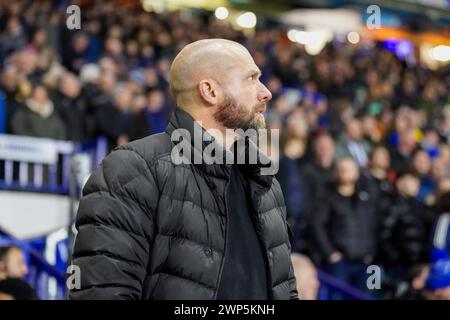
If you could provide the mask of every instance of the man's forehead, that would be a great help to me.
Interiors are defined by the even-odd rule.
[[[241,72],[246,74],[249,73],[260,73],[260,69],[258,67],[255,63],[251,55],[250,55],[247,50],[247,55],[240,55],[236,57],[235,62],[237,69]]]

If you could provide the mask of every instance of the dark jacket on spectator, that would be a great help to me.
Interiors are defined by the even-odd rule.
[[[301,169],[302,175],[305,181],[305,184],[308,190],[308,195],[309,203],[311,204],[316,201],[316,199],[321,197],[326,187],[332,183],[334,176],[334,166],[329,167],[331,168],[326,168],[319,165],[315,162],[312,162],[307,164]]]
[[[422,205],[414,198],[407,198],[400,195],[397,195],[392,205],[387,211],[382,223],[380,235],[381,239],[380,248],[380,257],[387,266],[396,265],[402,265],[409,267],[417,263],[426,261],[428,255],[429,237],[429,230],[427,212],[426,208]]]
[[[111,103],[109,102],[98,106],[96,111],[95,116],[96,131],[98,136],[105,136],[108,140],[110,150],[111,149],[116,146],[118,138],[126,133],[126,119],[123,113]]]
[[[161,128],[167,126],[168,118],[167,112],[168,108],[166,106],[156,113],[152,113],[145,109],[138,113],[130,116],[127,126],[126,130],[130,141],[146,137],[148,135],[161,132]],[[152,123],[156,124],[153,126],[150,124]],[[148,121],[150,117],[152,121]]]
[[[375,256],[377,247],[377,237],[376,200],[370,187],[364,185],[357,187],[353,196],[349,197],[342,196],[337,190],[335,186],[330,186],[324,194],[322,198],[318,199],[315,211],[312,217],[312,235],[316,243],[322,254],[324,259],[328,259],[334,251],[340,251],[347,260],[362,261],[365,256]]]
[[[49,114],[44,115],[34,111],[29,106],[29,102],[27,102],[27,107],[21,108],[14,113],[12,117],[10,127],[13,134],[28,136],[48,138],[63,140],[67,138],[66,129],[63,122],[57,113],[54,111],[52,102],[48,101],[48,106]]]
[[[393,183],[388,178],[384,179],[379,179],[372,175],[372,173],[368,170],[363,170],[361,176],[361,180],[365,180],[366,182],[371,184],[374,194],[377,198],[377,203],[378,217],[381,223],[383,217],[391,205],[394,200],[395,196],[395,188]]]
[[[287,211],[287,217],[294,234],[293,250],[303,252],[307,246],[306,240],[307,212],[309,202],[306,185],[298,167],[297,161],[286,156],[283,156],[280,160],[279,169],[277,176],[285,199]]]
[[[185,112],[178,108],[174,113],[165,133],[156,134],[120,147],[111,153],[93,173],[84,188],[76,223],[78,231],[72,262],[81,268],[81,289],[71,291],[70,299],[212,299],[216,297],[221,276],[226,240],[227,219],[226,194],[232,165],[216,164],[176,164],[170,159],[174,144],[171,140],[172,133],[178,128],[187,129],[193,138],[195,121]],[[279,184],[273,176],[260,174],[261,166],[247,164],[242,170],[254,217],[255,229],[261,243],[268,274],[268,298],[277,299],[297,298],[296,284],[290,257],[291,246],[289,240],[284,202]],[[256,146],[250,142],[246,148],[255,151]]]
[[[68,135],[66,139],[76,141],[83,141],[85,137],[85,123],[86,119],[85,114],[85,104],[82,98],[74,98],[68,97],[63,94],[57,91],[54,95],[53,101],[55,101],[55,108],[61,118],[64,122],[67,129]]]

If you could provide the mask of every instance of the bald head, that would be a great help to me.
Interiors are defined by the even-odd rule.
[[[226,80],[227,74],[246,63],[253,62],[251,55],[245,47],[236,42],[224,39],[204,39],[189,44],[183,48],[175,58],[170,69],[170,90],[178,106],[190,102],[196,93],[195,90],[201,81],[205,79],[221,83]]]
[[[177,106],[190,114],[194,120],[201,122],[206,129],[214,128],[224,131],[228,128],[232,129],[265,128],[264,113],[266,109],[266,104],[272,97],[270,92],[260,81],[261,72],[248,51],[245,47],[233,41],[222,39],[206,39],[194,42],[183,48],[173,61],[170,71],[170,86],[172,94]]]

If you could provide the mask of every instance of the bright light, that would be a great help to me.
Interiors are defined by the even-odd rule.
[[[352,44],[356,44],[359,43],[360,39],[360,35],[357,32],[353,31],[351,32],[349,32],[347,36],[347,40]]]
[[[307,32],[307,41],[305,45],[305,50],[308,54],[312,55],[316,55],[320,53],[325,46],[327,42],[331,40],[332,38],[332,32],[327,30],[318,30],[314,31],[311,31]]]
[[[311,55],[316,55],[321,52],[321,51],[325,46],[327,42],[331,40],[333,35],[331,31],[327,30],[319,30],[303,31],[292,29],[287,32],[287,36],[290,41],[295,42],[304,45],[307,53]]]
[[[310,34],[304,31],[297,31],[297,33],[295,35],[295,40],[299,43],[304,45],[308,43],[310,40]]]
[[[215,11],[215,17],[220,20],[224,20],[228,17],[229,13],[227,8],[223,7],[218,7]]]
[[[430,55],[434,60],[442,62],[446,62],[450,60],[450,46],[442,45],[440,45],[430,49]]]
[[[165,10],[165,4],[163,0],[144,0],[142,4],[143,4],[143,9],[148,12],[152,12],[161,13]]]
[[[252,12],[246,12],[244,13],[238,17],[236,21],[239,26],[243,28],[253,28],[255,27],[257,22],[257,18],[255,14]]]
[[[320,41],[312,41],[314,42],[307,43],[305,46],[305,51],[310,55],[316,55],[320,53],[321,51],[325,46],[326,42]]]
[[[290,41],[295,42],[296,40],[296,35],[298,31],[299,30],[292,29],[287,32],[287,36]]]
[[[402,40],[398,42],[396,47],[395,50],[396,55],[400,58],[403,59],[407,57],[413,53],[415,51],[411,42],[406,40]]]

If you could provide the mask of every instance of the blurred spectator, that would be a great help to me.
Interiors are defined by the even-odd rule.
[[[415,77],[412,74],[408,73],[403,78],[401,85],[400,92],[397,93],[395,102],[393,106],[399,106],[405,104],[412,107],[412,108],[416,108],[418,102],[417,85]]]
[[[0,75],[0,92],[2,95],[2,100],[4,104],[4,110],[6,117],[6,121],[7,125],[10,118],[14,110],[18,108],[19,103],[18,99],[20,88],[20,81],[19,77],[20,75],[16,66],[12,64],[9,64],[3,69]]]
[[[86,34],[80,32],[75,34],[69,43],[69,47],[64,50],[62,57],[62,62],[65,67],[70,71],[74,73],[78,74],[83,64],[87,63],[86,56],[89,43],[89,39]]]
[[[414,130],[410,129],[406,129],[398,134],[398,141],[395,146],[390,148],[390,152],[392,164],[392,169],[397,172],[402,171],[408,170],[411,166],[412,157],[417,147],[417,142]]]
[[[28,273],[28,269],[23,252],[21,248],[17,246],[7,246],[3,247],[0,247],[0,280],[8,278],[22,278]]]
[[[287,213],[287,219],[293,231],[294,238],[293,241],[293,251],[304,251],[307,246],[305,236],[306,236],[307,214],[307,202],[306,185],[300,170],[299,159],[304,151],[304,146],[302,141],[289,133],[284,133],[281,142],[282,155],[280,159],[279,168],[277,175],[285,200]]]
[[[429,197],[433,195],[435,184],[434,180],[430,173],[431,171],[431,160],[427,152],[422,149],[418,149],[414,154],[412,160],[412,167],[414,171],[418,176],[420,181],[420,185],[419,190],[417,197],[420,202],[424,203],[429,203]]]
[[[105,56],[106,56],[112,59],[118,66],[122,66],[124,68],[126,64],[126,58],[124,54],[123,53],[123,45],[119,38],[114,37],[110,37],[106,39],[105,44]]]
[[[70,73],[64,73],[60,78],[57,91],[54,94],[55,108],[63,121],[67,130],[67,139],[70,140],[80,142],[84,140],[85,136],[85,122],[89,121],[85,113],[85,102],[81,95],[81,85],[79,79],[74,75]]]
[[[367,183],[373,183],[373,190],[377,193],[373,195],[377,198],[377,218],[381,221],[383,215],[393,202],[394,192],[394,186],[392,182],[392,173],[390,170],[390,156],[388,150],[382,146],[378,146],[373,149],[369,158],[368,170],[363,170],[363,178],[368,179]]]
[[[9,54],[13,52],[22,49],[26,45],[27,41],[26,35],[20,20],[17,16],[10,16],[7,21],[5,30],[0,34],[0,61],[4,59]]]
[[[370,189],[365,185],[358,185],[359,173],[358,165],[352,158],[344,157],[337,161],[336,172],[337,180],[317,203],[317,208],[314,214],[312,228],[314,238],[323,256],[328,271],[333,275],[361,289],[366,291],[366,266],[371,263],[376,253],[377,247],[377,232],[376,199]]]
[[[450,300],[450,258],[446,257],[448,258],[441,259],[435,262],[431,265],[428,277],[426,281],[426,293],[427,299],[432,300]]]
[[[310,203],[314,203],[320,196],[325,186],[331,183],[334,177],[334,169],[335,147],[334,141],[330,135],[324,133],[317,136],[314,141],[312,146],[313,152],[313,159],[306,164],[302,169],[302,173],[306,182],[306,184],[309,190],[309,195],[308,199],[311,199]]]
[[[439,152],[438,150],[439,156],[437,157],[440,157],[443,161],[446,168],[446,172],[449,173],[450,173],[450,146],[445,143],[440,143],[439,146]]]
[[[133,114],[128,127],[128,134],[130,141],[144,137],[148,135],[157,133],[164,132],[168,123],[168,119],[169,115],[165,97],[163,91],[158,89],[153,89],[147,95],[147,102],[146,107],[137,113]]]
[[[26,50],[35,53],[38,59],[37,66],[42,71],[46,70],[49,66],[49,62],[50,63],[54,57],[54,53],[47,45],[47,32],[43,29],[39,28],[33,33],[32,37],[31,42],[27,45]]]
[[[88,23],[87,27],[87,31],[89,39],[89,43],[86,51],[85,58],[87,63],[94,63],[98,62],[101,54],[102,44],[101,33],[100,35],[101,30],[101,26],[100,22],[96,20],[93,20]]]
[[[442,111],[442,117],[439,123],[439,128],[438,128],[440,136],[444,139],[446,143],[450,143],[450,106],[446,106]]]
[[[400,280],[404,279],[409,269],[419,263],[427,261],[428,251],[427,241],[429,238],[429,231],[427,226],[429,221],[429,213],[421,203],[416,199],[420,186],[420,181],[416,174],[406,171],[399,174],[396,181],[396,187],[397,191],[393,203],[386,211],[380,233],[381,239],[380,248],[382,260],[387,269],[388,276]]]
[[[439,142],[440,138],[438,132],[432,128],[428,128],[424,131],[424,135],[423,138],[421,142],[421,147],[427,152],[428,156],[432,159],[438,156],[440,152],[439,147]]]
[[[318,297],[318,293],[320,285],[318,278],[317,270],[312,262],[307,256],[296,253],[291,254],[291,259],[297,283],[297,288],[300,300],[316,300]]]
[[[436,261],[444,257],[450,256],[450,188],[449,190],[444,191],[439,195],[435,206],[437,211],[438,215],[433,228],[432,237],[433,241],[432,245],[431,260]]]
[[[121,145],[128,142],[128,138],[126,135],[126,118],[125,116],[130,107],[132,98],[132,92],[126,85],[119,83],[114,89],[112,93],[113,101],[104,103],[104,104],[97,106],[95,117],[96,121],[97,134],[106,137],[109,143],[110,149],[118,145]]]
[[[448,168],[444,158],[442,157],[436,157],[438,158],[434,158],[431,164],[431,175],[434,181],[438,182],[448,176],[449,172],[448,173]]]
[[[383,297],[384,299],[393,300],[423,300],[427,299],[425,287],[426,283],[429,273],[429,264],[418,264],[411,269],[408,273],[404,281],[390,283],[386,283],[386,282],[382,284],[385,293]]]
[[[353,158],[360,167],[364,167],[368,161],[368,155],[370,151],[371,147],[369,143],[363,138],[362,124],[360,119],[355,118],[351,118],[347,123],[345,129],[345,134],[340,140],[337,146],[336,151],[336,158],[340,158],[349,156]]]
[[[66,128],[63,122],[55,110],[53,102],[49,99],[47,89],[42,85],[38,85],[33,88],[30,98],[25,101],[25,106],[16,111],[12,117],[10,126],[12,133],[26,136],[41,137],[57,139],[67,139]]]
[[[294,239],[304,239],[303,242],[308,245],[303,251],[308,253],[315,262],[320,261],[320,257],[315,246],[315,242],[311,240],[311,230],[310,225],[315,213],[316,206],[325,195],[326,189],[334,180],[334,166],[335,144],[331,136],[325,133],[321,133],[313,142],[312,150],[313,154],[313,159],[303,166],[301,170],[301,174],[303,182],[304,194],[303,196],[305,203],[300,206],[306,210],[305,224],[302,229],[298,231],[294,228]],[[304,233],[299,233],[301,231]]]
[[[376,145],[382,142],[383,136],[383,134],[381,126],[378,122],[376,118],[374,116],[366,115],[362,120],[363,135],[366,140],[372,145]]]
[[[36,294],[32,287],[28,283],[23,280],[16,278],[10,278],[8,279],[0,280],[0,300],[36,300]]]
[[[92,86],[88,88],[90,95],[90,99],[89,103],[90,103],[92,109],[97,109],[101,106],[107,104],[112,104],[113,102],[112,92],[117,83],[117,79],[114,70],[103,70],[100,75],[97,81],[87,83]],[[99,68],[102,69],[102,67]]]

